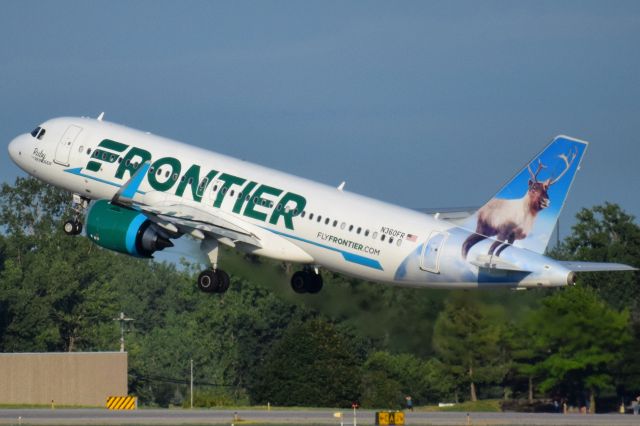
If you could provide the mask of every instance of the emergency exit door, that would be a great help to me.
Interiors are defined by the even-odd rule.
[[[438,231],[433,231],[423,247],[420,265],[420,269],[434,273],[439,273],[439,260],[442,247],[447,235],[446,233]]]

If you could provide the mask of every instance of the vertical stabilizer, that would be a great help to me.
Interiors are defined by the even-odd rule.
[[[478,251],[478,254],[499,255],[510,243],[542,254],[548,243],[588,144],[589,143],[566,136],[558,136],[538,155],[534,158],[488,202],[476,212],[462,222],[461,226],[476,233],[467,238],[462,247],[462,256],[466,257],[475,244],[489,237],[497,240],[491,246],[488,253]]]

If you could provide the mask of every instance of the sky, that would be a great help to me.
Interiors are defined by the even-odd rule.
[[[442,1],[438,2],[314,1],[108,1],[3,1],[0,16],[0,140],[3,144],[50,118],[60,116],[96,116],[104,110],[106,119],[336,186],[344,179],[348,190],[415,209],[481,205],[559,133],[591,142],[560,220],[571,225],[577,210],[610,201],[639,218],[640,214],[640,47],[640,1]],[[10,183],[23,174],[10,160],[6,151],[0,157],[0,180]]]

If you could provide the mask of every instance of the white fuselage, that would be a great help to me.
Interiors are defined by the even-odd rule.
[[[49,120],[40,126],[47,132],[39,139],[28,134],[17,137],[9,146],[10,156],[26,172],[42,180],[90,199],[109,199],[132,177],[128,169],[118,177],[118,170],[122,171],[127,161],[139,162],[145,159],[127,155],[134,148],[150,153],[155,187],[145,178],[135,199],[173,200],[209,211],[213,215],[248,225],[265,242],[257,254],[278,259],[308,263],[346,274],[370,280],[412,286],[469,288],[493,285],[528,287],[542,285],[565,285],[568,271],[544,256],[515,247],[510,248],[509,262],[536,272],[513,279],[491,279],[484,276],[477,266],[460,258],[457,240],[464,239],[470,232],[433,216],[397,206],[172,140],[112,123],[86,118],[60,118]],[[286,208],[277,203],[288,193],[299,195],[307,201],[303,210],[292,217],[292,227],[288,227],[284,219],[275,214],[275,223],[271,223],[275,210]],[[271,203],[253,206],[253,215],[247,214],[247,202],[238,207],[240,193],[245,197],[261,186],[272,188],[261,195]],[[199,166],[198,198],[193,196],[194,184],[183,185],[182,194],[176,195],[184,174],[193,166]],[[121,152],[100,148],[105,139],[127,147]],[[92,161],[99,164],[91,170],[88,164]],[[102,154],[97,158],[93,157],[97,148]],[[212,180],[201,181],[210,172]]]

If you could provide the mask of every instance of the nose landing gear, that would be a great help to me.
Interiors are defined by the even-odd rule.
[[[83,227],[82,223],[80,219],[85,213],[88,207],[90,200],[77,194],[73,194],[72,205],[72,209],[74,212],[74,217],[64,222],[63,227],[63,231],[68,235],[79,235],[82,231]]]

